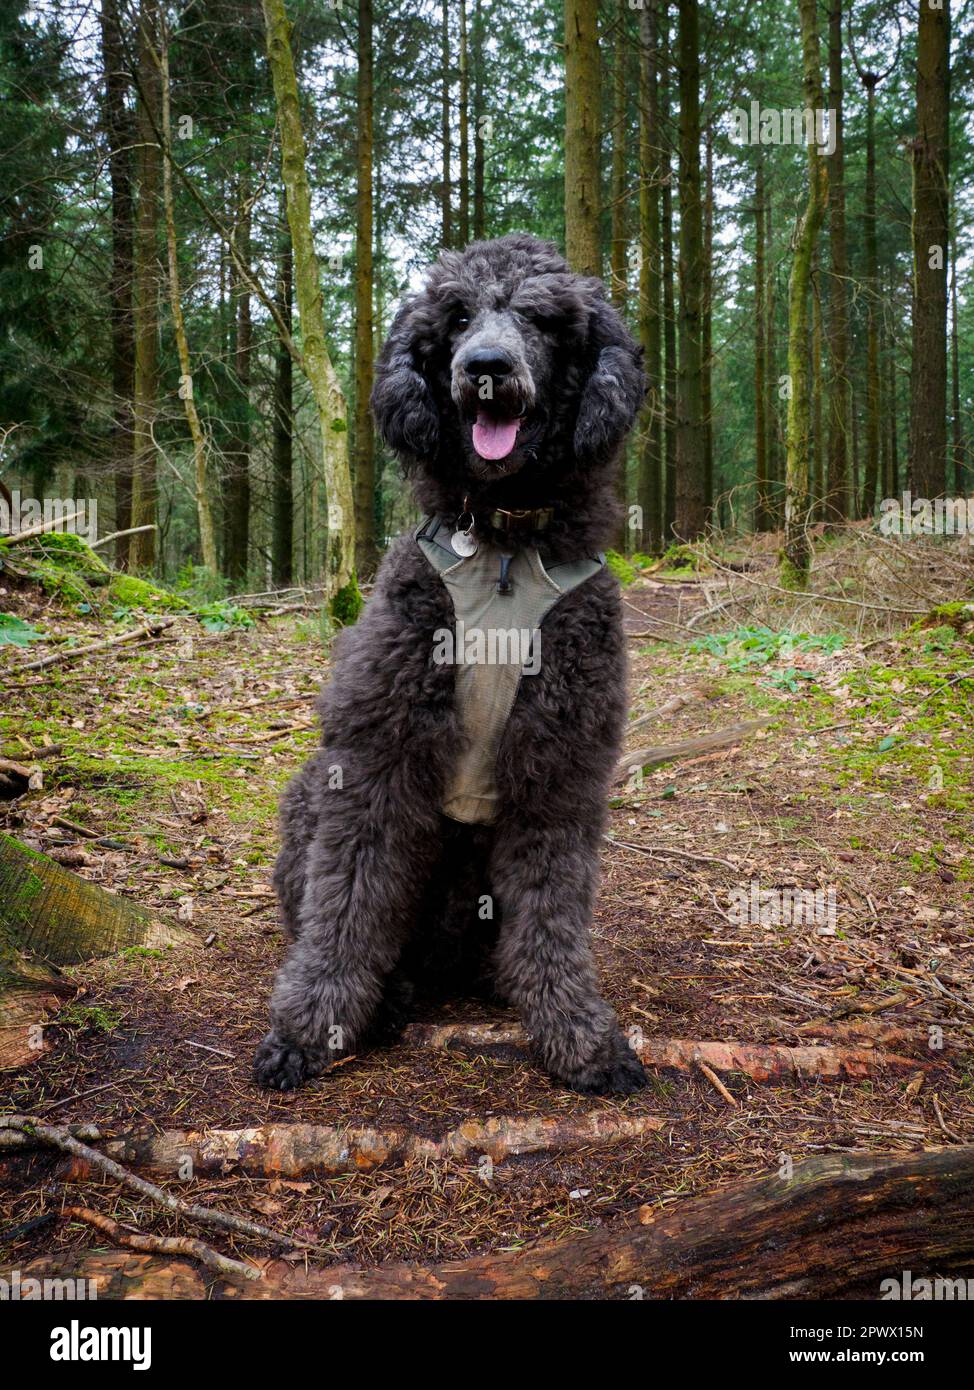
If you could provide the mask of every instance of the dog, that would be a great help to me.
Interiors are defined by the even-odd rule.
[[[289,1091],[370,1040],[396,1036],[424,979],[489,982],[518,1011],[540,1061],[555,1080],[585,1094],[629,1093],[646,1084],[646,1074],[599,991],[589,940],[611,774],[619,754],[626,714],[626,660],[619,585],[600,554],[621,522],[616,478],[621,447],[646,394],[640,352],[597,279],[575,275],[553,245],[518,233],[440,253],[421,290],[400,307],[377,363],[371,403],[377,430],[402,463],[426,522],[390,545],[360,621],[336,638],[333,677],[319,698],[323,744],[288,786],[281,807],[282,847],[273,876],[290,947],[272,990],[270,1031],[258,1048],[254,1072],[259,1085]],[[478,638],[525,630],[528,645],[506,659],[437,654],[460,639],[461,615]]]

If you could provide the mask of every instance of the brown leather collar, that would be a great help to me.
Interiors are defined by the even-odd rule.
[[[525,532],[542,531],[547,528],[553,518],[553,508],[545,508],[508,510],[497,508],[490,514],[490,526],[496,530],[509,534],[519,531]]]

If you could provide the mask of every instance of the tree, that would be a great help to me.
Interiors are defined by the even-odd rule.
[[[658,0],[648,0],[640,12],[639,89],[639,202],[640,236],[639,324],[648,392],[641,420],[638,495],[643,524],[641,543],[644,550],[653,553],[662,547],[662,442],[663,390],[661,363],[660,184],[660,144],[658,84]]]
[[[627,62],[628,46],[625,22],[626,7],[625,0],[618,0],[613,61],[613,82],[610,195],[611,220],[609,293],[613,303],[621,313],[625,310],[628,286],[626,203],[627,161],[626,136],[627,114]]]
[[[155,524],[157,492],[155,426],[158,400],[158,212],[161,163],[158,135],[161,121],[161,74],[154,54],[161,45],[160,14],[156,0],[141,0],[138,48],[138,105],[137,196],[133,250],[133,310],[135,353],[134,376],[132,525],[140,528]],[[155,530],[149,528],[130,537],[130,565],[134,570],[150,571],[156,562]]]
[[[566,257],[573,270],[581,274],[597,276],[601,274],[600,215],[600,68],[598,40],[598,0],[565,0],[565,129],[564,172]]]
[[[286,345],[278,335],[274,358],[274,418],[272,452],[273,497],[272,502],[272,573],[274,585],[283,587],[291,584],[293,579],[293,525],[294,503],[293,474],[293,358]],[[276,297],[279,314],[288,334],[292,333],[293,278],[292,251],[283,197],[279,220],[277,293]]]
[[[809,468],[811,448],[811,408],[808,367],[809,291],[814,254],[828,196],[828,168],[811,131],[808,140],[809,185],[807,206],[799,221],[789,285],[788,358],[791,394],[788,402],[786,470],[785,535],[782,569],[783,583],[802,588],[807,581],[811,558],[807,529],[809,506]],[[816,0],[799,0],[803,63],[804,110],[815,113],[823,109]]]
[[[474,77],[473,112],[474,116],[473,235],[474,239],[483,239],[486,235],[485,172],[485,117],[483,97],[484,45],[482,0],[475,0],[474,16],[472,30],[472,61]]]
[[[829,165],[829,221],[831,264],[830,318],[829,331],[830,372],[828,386],[829,426],[825,517],[846,518],[849,513],[849,468],[848,464],[849,400],[848,362],[849,350],[848,305],[848,282],[849,269],[845,219],[843,77],[842,64],[842,0],[829,0],[829,108],[832,113],[834,146]]]
[[[703,532],[708,517],[705,490],[705,437],[703,415],[702,317],[703,313],[703,238],[700,176],[699,45],[699,0],[679,0],[679,191],[680,215],[679,250],[679,357],[676,411],[676,531],[683,540],[693,539]]]
[[[917,134],[912,143],[913,191],[912,240],[913,244],[912,353],[909,462],[911,483],[915,494],[928,499],[945,493],[947,441],[947,309],[948,213],[949,19],[946,0],[920,0],[917,48],[916,117]]]
[[[287,213],[293,249],[295,290],[302,333],[300,362],[315,398],[319,419],[324,475],[328,499],[328,523],[324,574],[327,609],[331,617],[342,621],[356,618],[360,605],[354,567],[355,534],[351,479],[348,462],[345,398],[326,345],[318,262],[313,239],[305,141],[301,122],[297,83],[290,43],[290,29],[283,0],[262,0],[269,60],[278,112]]]
[[[441,135],[442,157],[441,208],[441,239],[443,247],[451,247],[453,234],[452,215],[451,133],[450,72],[450,41],[448,0],[442,0],[441,17],[441,62],[442,66],[441,89]]]
[[[763,147],[759,144],[756,149],[755,196],[754,202],[755,220],[755,256],[754,267],[755,289],[755,326],[754,378],[755,496],[754,527],[759,533],[771,530],[771,516],[768,480],[767,393],[767,329],[765,295],[766,282],[765,227],[766,212],[765,167]]]
[[[459,0],[458,108],[459,170],[459,238],[461,246],[466,246],[470,239],[470,190],[469,167],[469,79],[467,17],[466,0]]]
[[[355,427],[354,446],[356,569],[360,576],[372,576],[376,566],[374,441],[369,403],[372,389],[374,338],[373,311],[373,199],[372,176],[373,150],[373,97],[372,0],[358,0],[357,81],[356,253],[355,270]]]

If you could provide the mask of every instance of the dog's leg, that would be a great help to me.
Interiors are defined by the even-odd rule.
[[[547,1071],[575,1090],[599,1094],[632,1092],[646,1084],[645,1072],[621,1031],[613,1010],[600,996],[590,944],[589,924],[596,886],[598,848],[591,831],[581,825],[569,831],[538,825],[499,826],[491,866],[492,878],[503,913],[496,960],[499,985],[518,1011]]]
[[[366,1036],[413,920],[438,847],[439,818],[411,807],[391,806],[388,785],[368,795],[363,788],[328,793],[323,797],[321,820],[306,855],[304,897],[300,908],[298,933],[275,983],[271,1001],[272,1028],[255,1055],[255,1075],[259,1085],[289,1090],[353,1051]]]
[[[608,785],[618,750],[625,713],[625,651],[618,586],[605,570],[560,600],[541,627],[539,671],[524,678],[499,751],[497,772],[501,803],[489,875],[502,912],[497,956],[498,982],[520,1013],[550,1074],[578,1090],[599,1093],[632,1091],[646,1083],[643,1068],[627,1043],[611,1008],[600,998],[590,944],[590,922],[597,884],[601,835],[606,822]]]

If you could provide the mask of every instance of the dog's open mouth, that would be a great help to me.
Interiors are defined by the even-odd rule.
[[[495,462],[506,458],[513,450],[517,441],[518,431],[522,422],[521,417],[493,417],[482,410],[477,413],[472,429],[472,439],[474,448],[479,456],[485,460]]]

